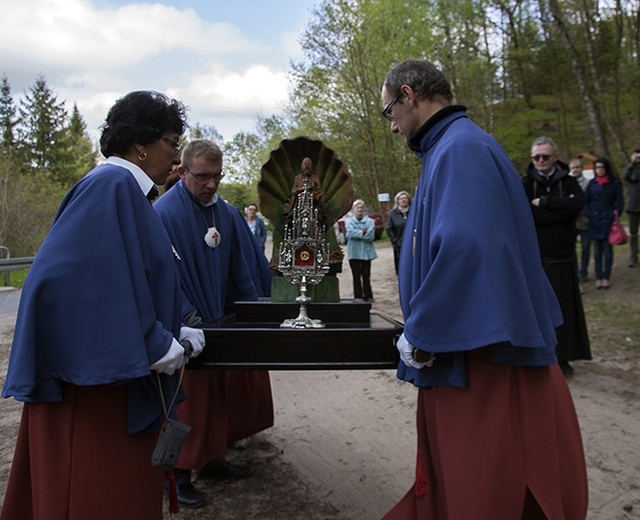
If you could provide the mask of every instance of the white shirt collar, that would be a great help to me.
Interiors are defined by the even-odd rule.
[[[213,205],[216,204],[219,198],[218,194],[216,193],[215,193],[211,200],[207,203],[202,203],[200,204],[204,207],[208,207]]]
[[[150,178],[140,167],[123,158],[114,156],[111,156],[107,159],[107,163],[123,167],[129,171],[134,177],[145,196],[148,194],[151,188],[155,186],[154,182]]]

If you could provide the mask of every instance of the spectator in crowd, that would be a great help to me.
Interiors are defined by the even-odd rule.
[[[573,377],[574,370],[569,361],[581,359],[591,359],[590,347],[576,266],[576,218],[584,208],[584,194],[576,179],[570,176],[566,164],[559,161],[555,142],[551,138],[542,136],[534,140],[531,149],[531,159],[523,181],[526,193],[529,200],[536,230],[543,267],[549,279],[561,306],[564,322],[557,330],[558,343],[556,348],[559,364],[566,378]]]
[[[584,215],[584,210],[576,217],[576,228],[580,237],[581,251],[579,270],[580,281],[586,281],[588,278],[588,269],[590,257],[591,242],[587,233],[588,218]],[[569,163],[570,175],[575,178],[584,193],[590,180],[583,175],[583,162],[581,158],[575,157]]]
[[[414,487],[383,519],[390,520],[492,519],[499,520],[555,518],[584,520],[587,510],[587,478],[580,431],[571,395],[555,360],[555,328],[563,319],[556,298],[540,264],[533,221],[518,173],[506,153],[494,139],[467,118],[465,107],[451,104],[453,96],[447,78],[427,60],[405,60],[387,74],[382,91],[383,115],[391,121],[391,131],[402,135],[409,147],[422,159],[422,172],[407,223],[406,239],[401,252],[399,271],[400,300],[405,321],[404,332],[396,343],[401,357],[397,376],[418,386],[418,451]],[[473,157],[473,168],[469,168],[469,157]]]
[[[390,211],[386,226],[387,234],[393,246],[394,252],[394,264],[397,275],[398,272],[398,263],[406,221],[409,211],[411,203],[411,198],[408,192],[404,191],[400,191],[395,196],[393,209]]]
[[[175,419],[173,397],[179,392],[177,370],[184,365],[185,351],[179,340],[189,340],[193,357],[203,350],[204,338],[202,331],[180,326],[180,282],[171,243],[149,201],[157,195],[156,185],[163,185],[174,164],[179,162],[179,140],[187,125],[183,104],[156,92],[137,91],[120,98],[109,110],[100,139],[101,152],[108,159],[74,185],[65,197],[30,270],[23,289],[3,395],[25,402],[11,473],[0,518],[4,520],[66,519],[73,520],[127,518],[142,520],[163,520],[163,469],[150,463],[166,411]]]
[[[178,265],[184,294],[182,316],[185,323],[199,326],[219,318],[231,310],[234,301],[241,299],[247,300],[269,295],[271,278],[267,259],[252,236],[240,211],[222,199],[217,193],[223,174],[223,153],[216,144],[206,139],[195,139],[185,147],[178,170],[180,180],[157,201],[154,206],[181,260]],[[196,477],[200,480],[216,477],[245,478],[251,474],[251,467],[231,463],[227,458],[228,446],[273,425],[273,406],[269,375],[266,371],[187,370],[183,382],[188,400],[178,406],[178,417],[192,428],[174,470],[179,502],[184,507],[196,508],[205,505],[205,496],[192,484],[192,470],[197,469]]]
[[[265,251],[265,245],[267,237],[267,230],[264,221],[257,215],[258,207],[256,203],[251,203],[245,208],[246,215],[245,219],[252,233],[258,242],[259,245],[263,252]]]
[[[629,240],[630,248],[629,267],[635,267],[638,262],[638,232],[640,221],[640,146],[631,151],[630,164],[624,169],[622,177],[626,184],[627,189],[626,210],[628,217],[629,231],[630,235]]]
[[[377,257],[373,243],[375,238],[375,222],[369,217],[364,215],[365,205],[361,199],[357,199],[352,205],[353,216],[345,222],[348,253],[348,259],[353,276],[354,298],[363,299],[367,301],[374,301],[370,279],[371,261]]]
[[[594,247],[594,260],[597,289],[609,289],[613,262],[613,246],[608,242],[609,231],[614,220],[616,211],[621,215],[624,207],[622,185],[620,181],[616,176],[608,159],[600,156],[594,163],[595,177],[590,181],[585,194],[585,213],[589,220],[587,231]]]

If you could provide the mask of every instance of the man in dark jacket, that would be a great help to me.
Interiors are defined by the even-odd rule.
[[[558,343],[556,349],[559,363],[565,377],[571,377],[574,372],[568,361],[579,359],[591,359],[590,348],[583,307],[580,293],[575,253],[576,233],[575,220],[584,207],[584,194],[576,179],[570,175],[567,165],[559,161],[555,142],[548,137],[539,137],[533,141],[531,152],[532,161],[528,167],[523,181],[526,193],[530,202],[535,225],[544,269],[558,298],[562,310],[564,322],[557,330]]]
[[[630,235],[630,252],[629,267],[635,267],[638,261],[638,232],[640,221],[640,147],[636,147],[633,151],[630,158],[631,162],[624,170],[622,176],[626,184],[627,194],[626,206],[625,209],[628,215]]]

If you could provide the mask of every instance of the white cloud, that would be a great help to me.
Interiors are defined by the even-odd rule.
[[[159,54],[164,51],[187,51],[195,54],[219,57],[239,53],[259,53],[260,47],[242,34],[238,28],[228,23],[211,23],[200,19],[194,10],[180,11],[170,6],[159,4],[132,4],[111,10],[97,10],[86,0],[22,0],[4,11],[0,23],[0,46],[11,53],[7,58],[15,60],[26,57],[31,61],[40,59],[43,63],[60,65],[72,69],[99,69],[120,68]]]
[[[4,10],[0,20],[0,75],[7,74],[15,100],[31,87],[39,74],[43,74],[59,100],[66,100],[68,111],[76,102],[94,139],[109,109],[115,100],[131,90],[150,89],[162,91],[184,102],[190,109],[190,121],[215,125],[229,140],[236,131],[252,129],[246,123],[259,114],[269,115],[280,110],[285,104],[289,90],[288,66],[290,58],[299,56],[298,37],[289,26],[272,48],[243,33],[238,26],[222,21],[211,22],[203,19],[193,9],[181,10],[162,4],[130,4],[115,8],[97,8],[88,0],[21,0]]]
[[[281,109],[286,100],[288,92],[288,74],[283,71],[275,71],[263,65],[252,65],[241,71],[234,71],[217,65],[208,73],[195,75],[190,83],[182,88],[176,90],[176,95],[181,98],[190,100],[190,106],[219,113],[246,113],[258,110],[269,112]]]

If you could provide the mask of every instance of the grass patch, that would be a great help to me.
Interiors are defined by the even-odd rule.
[[[7,285],[5,282],[5,273],[0,273],[0,284],[11,287],[22,288],[29,269],[23,269],[21,270],[14,270],[8,272],[9,278],[9,282]]]

